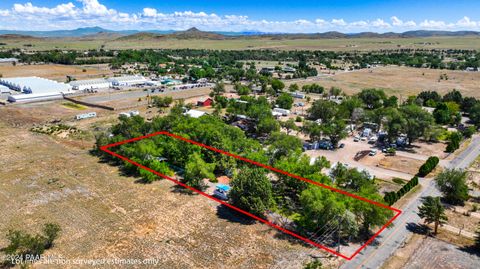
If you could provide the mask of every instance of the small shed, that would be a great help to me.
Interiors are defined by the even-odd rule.
[[[197,101],[197,106],[202,106],[204,107],[211,106],[213,101],[211,98],[202,98]]]

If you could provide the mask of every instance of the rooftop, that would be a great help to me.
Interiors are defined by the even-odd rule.
[[[70,85],[64,83],[60,83],[52,80],[36,77],[18,77],[16,78],[0,78],[0,83],[10,88],[15,90],[20,91],[27,93],[39,94],[52,93],[66,92],[70,91],[71,87]]]
[[[83,80],[73,81],[69,83],[72,86],[86,85],[95,84],[108,83],[110,82],[103,78],[101,79],[97,79]]]

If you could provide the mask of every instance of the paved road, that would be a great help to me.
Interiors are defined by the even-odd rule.
[[[439,196],[440,194],[433,179],[422,179],[420,181],[422,188],[407,205],[402,208],[403,213],[395,220],[393,228],[388,229],[383,232],[379,238],[377,238],[376,243],[367,247],[353,259],[344,263],[340,268],[345,269],[357,269],[364,268],[373,269],[380,268],[386,260],[388,260],[409,236],[410,232],[407,228],[409,223],[418,223],[420,219],[417,214],[418,207],[421,203],[420,197],[431,196]],[[461,153],[450,162],[447,166],[449,168],[466,168],[475,160],[480,153],[480,137],[473,138],[468,148]]]

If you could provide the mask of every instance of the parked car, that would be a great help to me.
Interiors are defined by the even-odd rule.
[[[339,144],[338,148],[343,148],[346,146],[344,145],[346,144],[342,143],[340,144]]]
[[[377,154],[377,150],[376,149],[372,149],[369,154],[369,156],[375,156]]]
[[[355,142],[359,142],[360,141],[360,137],[359,136],[355,136],[353,141]]]

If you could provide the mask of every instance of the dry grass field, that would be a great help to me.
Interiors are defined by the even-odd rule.
[[[356,38],[346,39],[342,38],[334,39],[280,39],[276,40],[263,38],[251,38],[227,40],[192,39],[187,42],[181,40],[169,39],[126,40],[106,39],[101,38],[95,39],[52,38],[46,39],[15,39],[5,40],[6,45],[2,48],[24,48],[30,50],[73,49],[77,49],[82,50],[103,48],[108,49],[140,49],[149,48],[153,49],[160,48],[176,49],[181,48],[233,50],[255,49],[298,50],[325,50],[348,51],[362,51],[386,49],[414,48],[419,49],[472,49],[476,50],[480,49],[480,38],[476,37],[429,37],[427,38]]]
[[[0,147],[3,153],[0,162],[0,248],[6,245],[5,235],[8,229],[22,229],[32,232],[38,231],[45,222],[59,223],[63,230],[53,249],[45,254],[61,256],[68,259],[78,258],[87,259],[110,258],[158,258],[162,268],[300,268],[303,261],[309,260],[312,249],[289,238],[260,223],[246,224],[244,218],[221,207],[216,203],[198,195],[189,195],[177,192],[172,183],[165,180],[146,185],[137,183],[135,178],[123,176],[118,168],[102,162],[89,153],[94,140],[90,139],[82,141],[72,138],[63,138],[34,133],[28,130],[34,125],[42,124],[53,119],[63,119],[64,124],[73,124],[78,128],[88,132],[98,125],[105,126],[115,121],[116,113],[99,111],[100,118],[76,122],[69,121],[78,111],[64,107],[60,101],[43,104],[0,107]],[[324,258],[323,263],[337,263],[336,259]],[[314,251],[315,255],[325,257],[326,253]],[[50,268],[36,264],[35,268]]]
[[[461,91],[464,95],[469,96],[480,97],[480,72],[453,71],[449,70],[441,70],[392,66],[364,69],[358,71],[346,72],[340,71],[333,75],[326,75],[320,78],[311,78],[306,80],[287,82],[286,84],[296,83],[301,86],[305,84],[317,83],[327,88],[334,86],[339,87],[349,94],[356,93],[365,88],[381,88],[385,89],[386,93],[395,95],[401,99],[406,99],[409,95],[416,94],[424,90],[436,91],[443,94],[454,89]],[[441,74],[447,74],[448,80],[439,80]]]
[[[86,79],[97,78],[105,76],[110,76],[114,73],[108,69],[108,65],[83,66],[73,65],[42,64],[36,65],[19,65],[15,66],[9,65],[0,65],[0,73],[5,77],[21,77],[36,76],[51,79],[65,83],[67,75],[72,76],[77,79]]]

